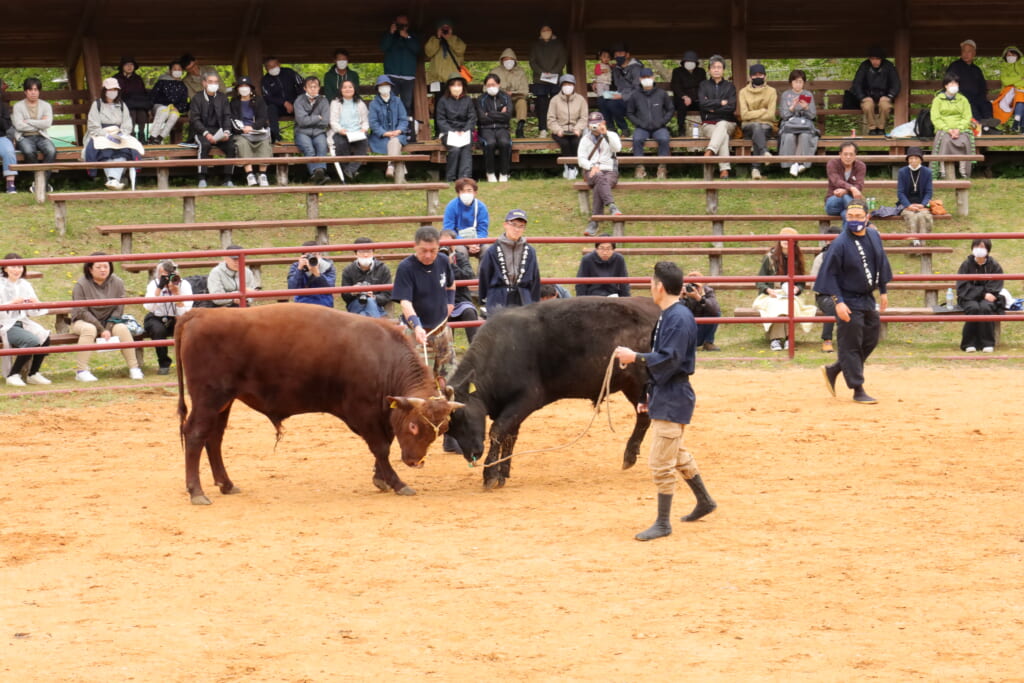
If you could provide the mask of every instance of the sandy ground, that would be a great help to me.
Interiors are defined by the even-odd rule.
[[[425,469],[400,472],[419,495],[407,498],[377,492],[371,484],[372,458],[343,425],[321,415],[292,418],[275,453],[270,422],[245,408],[235,408],[225,443],[225,461],[242,495],[220,496],[203,461],[203,481],[214,505],[194,508],[186,496],[173,397],[160,397],[89,410],[50,410],[3,418],[0,508],[0,679],[11,681],[277,681],[467,679],[483,675],[515,680],[851,680],[1024,680],[1024,519],[1022,438],[1016,430],[1024,372],[983,369],[903,370],[873,366],[868,369],[869,388],[882,402],[870,408],[829,397],[816,370],[702,371],[694,378],[700,404],[687,439],[720,510],[697,524],[675,523],[673,536],[644,544],[631,537],[652,522],[656,503],[645,460],[621,472],[621,452],[631,418],[620,396],[612,405],[615,434],[602,419],[573,451],[523,456],[514,462],[510,484],[495,493],[481,490],[481,472],[435,447]],[[577,400],[549,407],[525,423],[519,450],[563,444],[587,423],[589,405]],[[677,494],[676,516],[690,511],[692,496],[684,485]]]

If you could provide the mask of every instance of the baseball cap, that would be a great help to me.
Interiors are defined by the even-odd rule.
[[[116,78],[111,77],[103,80],[102,85],[103,89],[115,89],[120,90],[120,85]]]
[[[976,42],[972,39],[966,39],[960,43],[960,46],[969,45],[972,47],[976,49],[977,47]]]
[[[603,123],[605,120],[603,116],[600,112],[595,111],[590,113],[588,120],[588,124],[592,125],[594,124]]]
[[[523,210],[519,209],[513,209],[506,214],[505,218],[505,222],[510,222],[514,220],[521,220],[525,222],[528,222],[527,214]]]

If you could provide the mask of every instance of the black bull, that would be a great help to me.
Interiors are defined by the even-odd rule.
[[[652,331],[660,314],[659,308],[648,298],[581,297],[573,299],[553,300],[520,308],[505,309],[482,326],[450,382],[456,400],[466,405],[464,409],[453,413],[448,433],[457,440],[467,460],[472,464],[484,453],[485,416],[491,416],[490,446],[483,473],[485,488],[501,487],[510,475],[511,459],[490,467],[486,464],[511,456],[521,424],[530,414],[548,404],[567,397],[597,400],[612,351],[619,345],[649,352]],[[616,362],[612,376],[610,392],[622,391],[633,405],[639,402],[648,379],[646,369],[635,363],[622,370]],[[633,466],[651,419],[646,413],[638,414],[624,452],[623,469]]]

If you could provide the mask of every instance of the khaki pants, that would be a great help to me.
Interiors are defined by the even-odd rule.
[[[78,345],[94,344],[98,335],[95,326],[79,319],[71,324],[70,331],[78,336]],[[81,351],[75,354],[77,372],[89,370],[89,361],[93,351]],[[110,333],[125,342],[131,342],[134,338],[125,324],[115,324]],[[129,369],[138,368],[138,363],[134,348],[122,348],[121,352]]]
[[[905,209],[901,214],[906,226],[906,231],[912,233],[931,233],[933,225],[933,216],[929,210],[914,212]]]
[[[528,100],[526,95],[522,94],[512,94],[510,96],[514,109],[514,119],[521,121],[527,119],[528,109]],[[546,125],[546,120],[545,122],[540,122]],[[543,124],[541,127],[545,127]]]
[[[653,439],[649,463],[658,494],[673,494],[676,486],[676,471],[680,472],[684,479],[691,479],[700,473],[692,456],[685,448],[683,442],[683,434],[685,425],[661,420],[652,420],[651,429]]]
[[[716,156],[729,155],[729,141],[733,134],[737,124],[733,122],[720,121],[714,124],[703,123],[701,127],[701,132],[704,137],[709,138],[707,149],[711,150]],[[731,170],[731,165],[726,163],[719,163],[719,170]]]
[[[876,103],[872,98],[868,97],[861,100],[861,109],[863,113],[865,132],[874,129],[885,129],[889,115],[893,108],[893,100],[887,97],[880,97],[877,103],[877,114],[876,111]]]

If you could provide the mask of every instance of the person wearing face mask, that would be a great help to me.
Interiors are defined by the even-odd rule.
[[[627,117],[634,124],[633,141],[633,155],[644,156],[644,144],[649,139],[654,139],[658,145],[658,156],[666,157],[671,155],[669,143],[672,137],[667,126],[675,114],[671,98],[664,89],[655,87],[654,75],[652,69],[644,68],[639,72],[641,89],[627,101]],[[666,165],[660,164],[657,169],[657,178],[664,179],[667,175]],[[636,170],[636,178],[647,177],[644,165],[637,165]]]
[[[300,255],[296,261],[290,265],[287,277],[288,290],[296,290],[334,287],[336,283],[336,272],[333,262],[325,257],[319,249],[320,245],[315,241],[306,241],[301,245],[309,249]],[[325,306],[334,308],[334,298],[332,294],[297,294],[294,298],[294,302]]]
[[[486,174],[488,182],[498,182],[499,176],[495,175],[495,156],[498,156],[498,172],[501,183],[509,180],[511,161],[511,137],[509,131],[509,125],[512,114],[512,102],[508,94],[501,89],[501,78],[496,74],[489,74],[484,80],[484,91],[476,101],[479,137],[484,157]]]
[[[788,275],[790,259],[793,263],[794,275],[801,276],[806,275],[806,265],[799,241],[793,241],[791,251],[788,240],[779,239],[764,257],[758,275],[766,277],[766,281],[756,283],[758,294],[751,306],[766,318],[789,316],[789,290],[788,283],[774,280],[773,276],[779,277]],[[789,349],[786,323],[765,323],[764,327],[770,341],[770,351],[781,351]],[[796,283],[793,293],[793,310],[795,316],[802,317],[815,316],[816,304],[808,304],[803,297],[805,283]],[[796,230],[787,226],[780,231],[780,236],[799,234]],[[804,332],[811,332],[811,323],[800,323]]]
[[[975,154],[974,132],[971,121],[972,117],[971,103],[959,90],[959,78],[953,72],[948,72],[943,80],[943,90],[936,95],[931,105],[930,116],[935,129],[932,151],[933,155]],[[961,177],[970,178],[972,162],[962,160],[959,164]],[[932,166],[933,175],[941,178],[945,175],[942,165],[933,161]]]
[[[168,137],[182,115],[187,115],[189,108],[189,99],[188,90],[182,79],[185,72],[180,62],[176,61],[168,64],[168,71],[160,75],[151,92],[153,100],[153,121],[150,127],[148,145],[162,144]]]
[[[543,25],[540,29],[539,36],[533,43],[530,50],[529,61],[533,74],[533,82],[530,89],[535,99],[535,105],[540,137],[547,137],[548,131],[546,127],[550,102],[560,91],[557,79],[566,68],[568,56],[565,44],[554,34],[551,25]],[[517,110],[517,116],[520,120],[517,130],[517,137],[522,137],[523,122]],[[524,105],[524,118],[526,109]]]
[[[120,87],[122,100],[128,108],[130,112],[137,131],[128,130],[140,140],[146,139],[145,130],[148,123],[150,110],[153,106],[153,98],[146,90],[145,83],[138,73],[138,64],[133,57],[124,57],[120,59],[118,72],[114,76]]]
[[[766,70],[762,64],[755,64],[750,67],[750,83],[738,92],[739,113],[744,137],[752,140],[753,156],[769,156],[767,149],[767,140],[776,125],[778,94],[774,88],[766,84]],[[750,176],[755,180],[761,179],[761,163],[753,163]]]
[[[246,75],[235,81],[235,96],[230,103],[231,121],[238,158],[267,158],[273,156],[267,107],[263,98],[256,96],[253,83]],[[270,186],[266,175],[267,165],[262,163],[258,168],[259,176],[255,175],[253,165],[247,163],[243,168],[248,186]]]
[[[508,95],[514,108],[514,117],[518,121],[516,129],[516,137],[521,139],[524,135],[524,129],[528,108],[527,96],[531,89],[526,73],[519,64],[516,53],[509,47],[502,52],[498,64],[492,71],[493,75],[498,76],[501,90]],[[513,118],[510,108],[510,119]]]
[[[736,127],[736,117],[737,95],[735,86],[729,81],[724,79],[725,59],[719,55],[713,55],[709,60],[710,79],[700,84],[698,91],[701,121],[701,135],[710,139],[704,156],[721,156],[729,154],[729,141]],[[728,178],[731,165],[727,163],[719,163],[719,176],[723,179]]]
[[[428,62],[425,72],[426,80],[428,87],[428,93],[434,95],[435,110],[440,99],[444,97],[447,92],[445,84],[452,73],[458,73],[460,68],[463,64],[466,50],[466,43],[455,34],[452,24],[449,20],[443,19],[436,22],[436,31],[434,35],[427,39],[424,45],[424,54]]]
[[[219,81],[219,74],[216,69],[206,66],[202,66],[194,56],[188,53],[186,53],[178,60],[185,72],[182,79],[186,86],[190,99],[204,91],[204,78],[208,75],[212,74],[217,76]]]
[[[780,95],[779,102],[779,114],[781,121],[779,128],[779,156],[800,155],[808,156],[815,154],[819,138],[819,132],[815,124],[816,114],[816,106],[813,96],[805,91],[806,75],[804,71],[797,69],[790,72],[788,80],[791,87]],[[791,175],[795,177],[810,168],[811,164],[803,164],[782,162],[781,167],[789,170]]]
[[[975,62],[977,46],[974,40],[968,39],[960,43],[961,58],[951,63],[947,69],[947,73],[952,73],[957,77],[962,96],[966,98],[971,108],[971,116],[979,122],[983,128],[1000,125],[998,119],[992,118],[993,113],[991,104],[988,98],[988,87],[986,78]]]
[[[879,312],[884,313],[888,308],[887,285],[892,279],[892,271],[877,230],[870,224],[865,202],[857,199],[848,206],[845,230],[831,243],[814,284],[814,291],[831,297],[835,304],[836,332],[839,347],[837,361],[822,368],[828,390],[834,397],[836,380],[841,372],[848,387],[853,390],[853,400],[864,405],[878,402],[864,390],[864,364],[878,343],[880,330]],[[877,289],[880,294],[877,309],[873,293]]]
[[[700,109],[698,91],[700,83],[708,79],[704,69],[700,67],[697,52],[688,49],[684,54],[679,67],[673,69],[671,80],[671,89],[673,93],[673,102],[677,115],[680,136],[689,136],[692,124],[687,124],[686,117],[690,112],[699,113]]]
[[[551,133],[552,139],[558,143],[563,156],[572,156],[576,154],[580,139],[587,132],[588,104],[584,96],[576,92],[576,78],[569,73],[560,77],[560,94],[552,98],[548,111],[547,128]],[[563,178],[574,180],[578,174],[578,168],[568,164],[564,167]]]
[[[326,156],[328,152],[327,136],[330,125],[330,103],[320,92],[320,83],[318,77],[310,76],[305,79],[304,92],[294,101],[295,119],[295,141],[304,156]],[[311,183],[322,184],[328,182],[325,162],[307,163]]]
[[[204,91],[193,97],[190,103],[190,124],[199,150],[198,159],[208,158],[214,146],[220,149],[227,158],[234,158],[236,154],[235,141],[231,134],[232,128],[230,107],[227,96],[221,90],[220,78],[214,71],[205,75],[203,79]],[[233,186],[232,178],[233,166],[223,166],[225,188]],[[207,187],[207,168],[200,166],[198,170],[199,188]]]
[[[367,105],[357,94],[356,87],[350,81],[342,82],[339,96],[330,104],[330,124],[334,154],[341,156],[362,156],[367,154],[368,148],[367,134],[370,126]],[[341,164],[342,171],[349,180],[355,180],[361,166],[360,162],[355,161]]]
[[[897,181],[897,193],[898,203],[907,231],[913,233],[930,233],[933,226],[933,217],[929,208],[933,193],[932,173],[930,169],[922,165],[923,153],[920,147],[909,147],[906,154],[907,165],[899,170]],[[913,245],[917,247],[917,239]]]
[[[392,274],[389,268],[383,261],[376,259],[372,246],[366,246],[356,250],[356,259],[343,269],[341,286],[346,287],[381,285],[392,284]],[[386,317],[392,300],[390,291],[383,290],[378,291],[344,292],[341,295],[346,305],[346,310],[350,313],[377,318]],[[372,245],[372,239],[363,236],[354,240],[357,245]]]
[[[336,48],[335,53],[335,60],[333,66],[326,72],[322,81],[322,94],[329,102],[337,98],[340,92],[342,83],[347,81],[352,82],[358,92],[360,82],[359,75],[350,67],[349,52],[346,48]]]
[[[470,134],[476,126],[477,122],[476,106],[472,98],[466,93],[467,82],[459,73],[452,73],[447,81],[447,93],[438,101],[435,112],[438,134],[444,142],[447,150],[446,177],[447,182],[453,182],[459,178],[472,177],[472,146],[469,140],[462,140],[466,143],[456,147],[450,143],[451,133]]]
[[[402,148],[408,141],[409,116],[402,100],[394,94],[392,77],[383,74],[376,81],[377,94],[370,103],[368,111],[368,119],[370,128],[369,141],[370,150],[375,154],[386,154],[390,156],[399,156],[402,152]],[[394,177],[394,165],[389,161],[385,174],[389,178]]]
[[[87,162],[98,162],[128,160],[136,160],[142,157],[145,152],[140,142],[132,136],[133,122],[129,109],[121,98],[118,80],[114,78],[108,78],[103,81],[103,97],[93,102],[89,110],[87,121],[87,132],[88,140],[83,150],[83,159]],[[124,188],[121,178],[126,169],[120,168],[106,168],[104,171],[107,189],[119,190]],[[95,171],[90,170],[90,175],[94,175]]]
[[[280,62],[275,56],[267,56],[264,60],[264,65],[266,72],[261,81],[262,97],[267,106],[271,135],[271,142],[275,143],[282,140],[279,120],[281,116],[291,116],[294,112],[293,102],[304,90],[304,79],[299,73],[290,68],[281,66]]]
[[[599,100],[598,104],[609,131],[613,133],[617,132],[623,136],[627,136],[631,134],[626,118],[627,103],[630,97],[640,89],[640,72],[644,67],[642,63],[631,56],[628,47],[621,43],[612,47],[612,79],[613,89],[607,92],[603,98]]]
[[[459,239],[469,239],[473,238],[486,239],[489,234],[489,212],[487,206],[477,197],[478,185],[472,178],[461,178],[455,184],[456,196],[446,206],[443,219],[443,229],[452,231]],[[473,244],[465,247],[467,253],[478,258],[486,249],[486,245]]]
[[[409,18],[405,15],[398,15],[388,30],[382,35],[379,46],[384,56],[383,63],[384,72],[406,111],[411,115],[413,111],[413,100],[416,71],[421,48],[421,41],[410,32]]]
[[[1015,46],[1009,46],[1003,50],[1002,56],[1004,63],[1000,68],[1000,76],[1002,87],[1000,93],[992,103],[993,117],[1003,124],[1010,122],[1010,132],[1024,132],[1024,123],[1022,119],[1024,115],[1024,64],[1021,60],[1022,53],[1020,49]]]
[[[477,276],[466,250],[458,247],[453,249],[446,245],[439,248],[439,253],[448,256],[456,282],[477,280]],[[456,286],[454,307],[449,317],[450,321],[465,322],[475,321],[480,319],[479,313],[473,301],[473,296],[468,285]],[[467,343],[471,344],[479,328],[474,326],[462,328],[467,338]],[[452,230],[441,230],[441,240],[452,240],[459,238]],[[445,443],[445,452],[462,452],[459,450],[449,448],[450,442]]]
[[[1005,302],[1001,293],[1004,286],[1004,280],[957,280],[957,301],[964,315],[993,315],[1002,314],[1005,310]],[[961,265],[958,271],[959,275],[976,274],[1003,274],[1003,268],[991,256],[992,245],[991,240],[984,238],[976,238],[971,243],[972,252]],[[996,341],[995,334],[996,322],[964,322],[960,349],[970,354],[980,349],[985,353],[993,353]]]
[[[874,46],[869,50],[868,58],[862,62],[856,73],[851,86],[851,92],[859,104],[863,114],[863,122],[866,135],[884,135],[887,121],[893,107],[893,103],[901,90],[901,83],[894,64],[885,58],[884,50],[878,46]]]
[[[604,118],[600,112],[593,112],[589,114],[588,124],[589,132],[581,137],[577,151],[577,161],[579,168],[583,170],[586,182],[592,190],[593,200],[592,215],[603,215],[606,206],[614,216],[621,213],[615,203],[612,190],[617,184],[619,179],[617,155],[621,148],[621,140],[617,134],[608,130]],[[596,236],[599,228],[597,221],[590,220],[585,228],[584,236]]]

